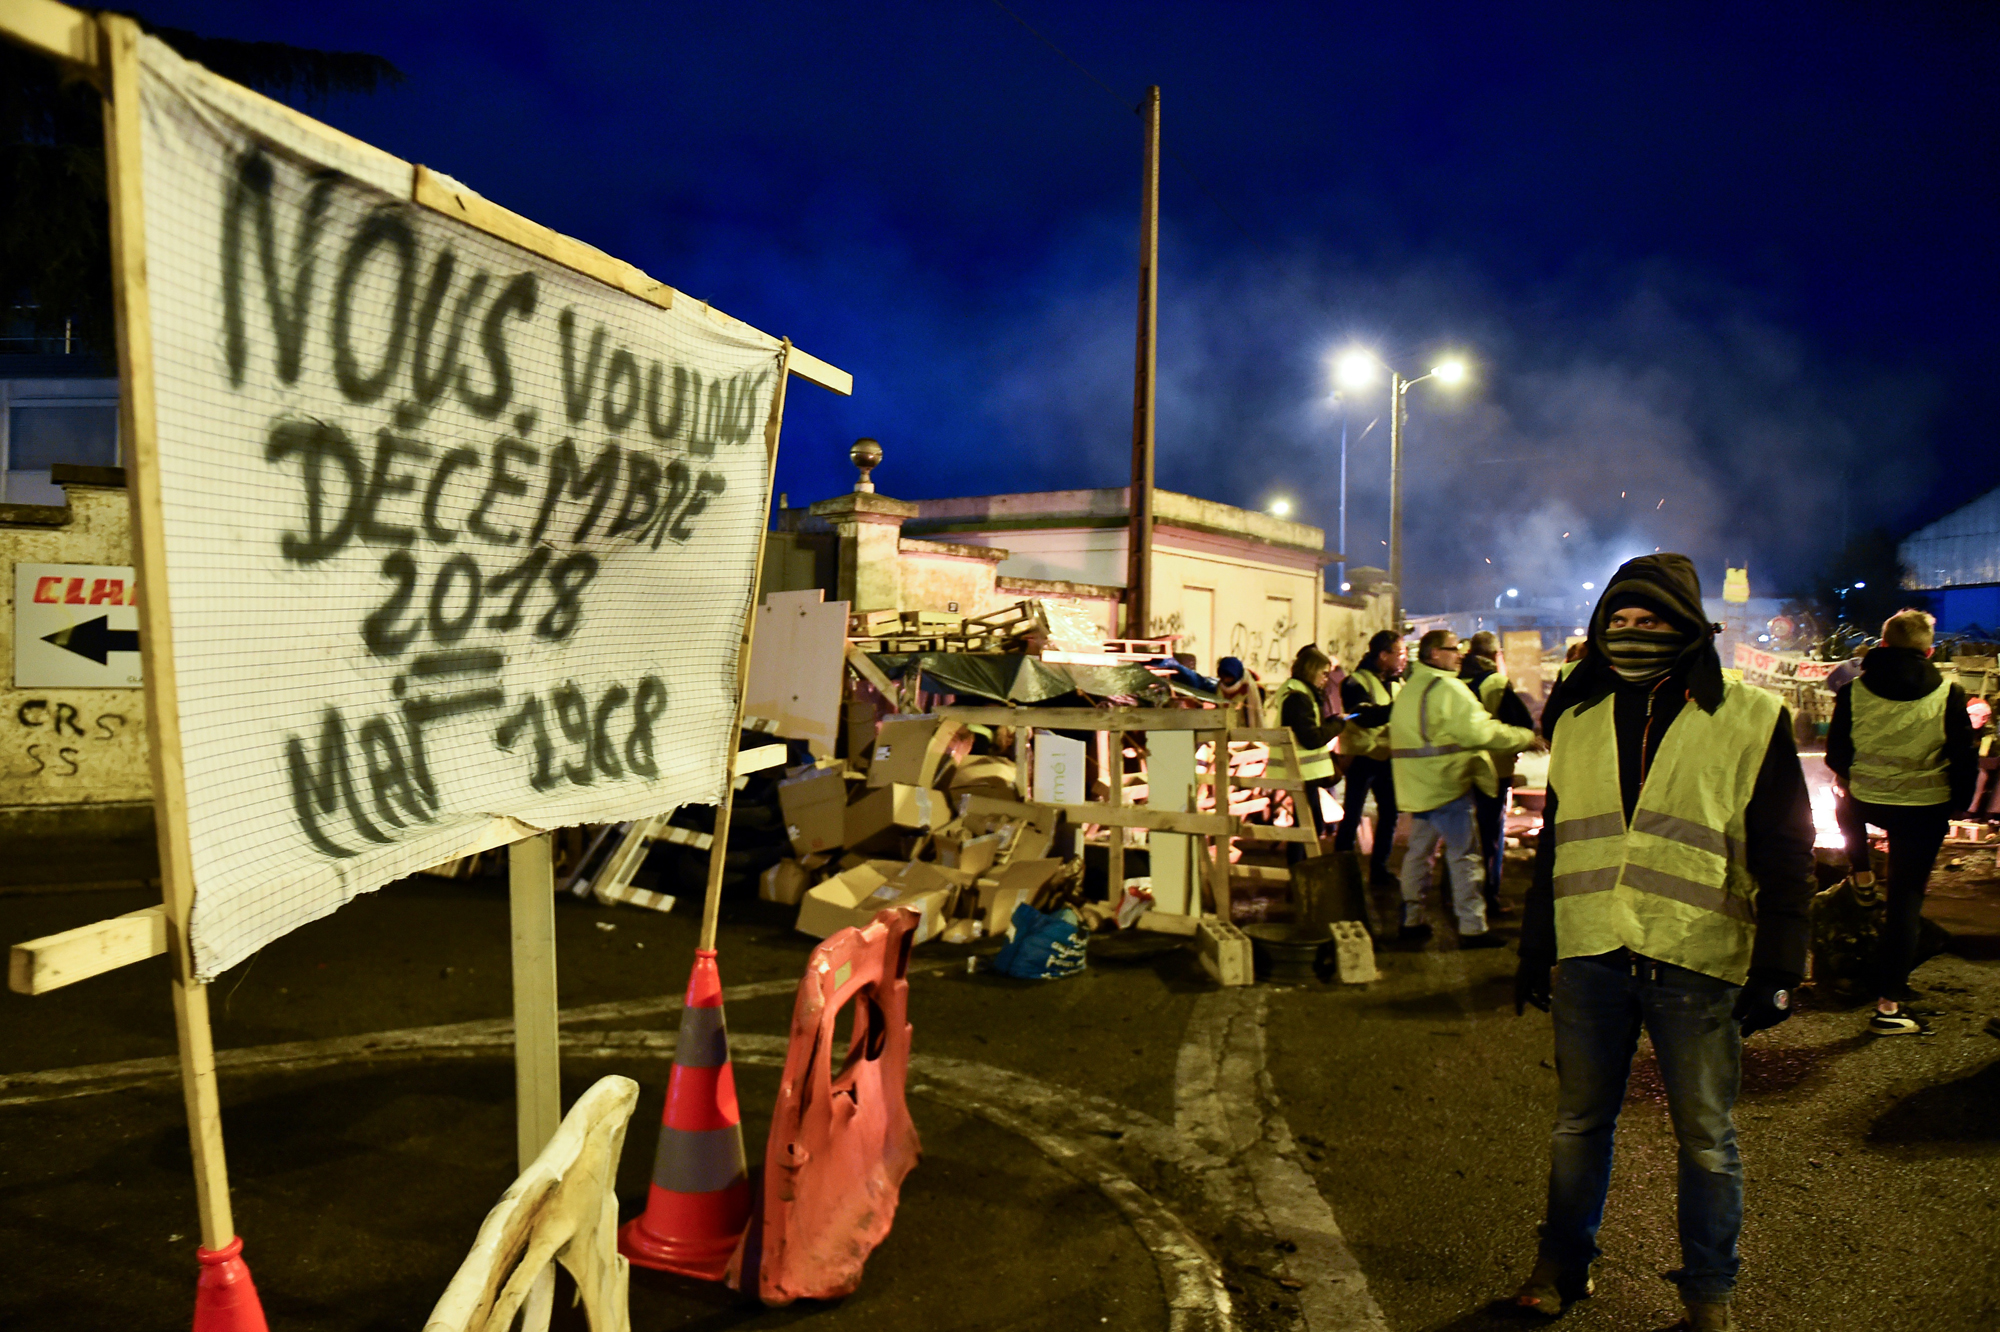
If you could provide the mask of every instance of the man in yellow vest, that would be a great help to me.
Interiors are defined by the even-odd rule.
[[[1390,759],[1389,720],[1393,700],[1407,660],[1401,637],[1389,629],[1373,634],[1361,663],[1341,684],[1341,703],[1346,725],[1337,743],[1345,764],[1342,818],[1335,835],[1335,851],[1353,851],[1369,791],[1373,790],[1378,816],[1370,851],[1370,876],[1373,886],[1392,887],[1398,882],[1389,872],[1387,862],[1398,817]]]
[[[1744,1036],[1785,1019],[1806,960],[1808,907],[1815,888],[1811,808],[1785,708],[1774,695],[1724,680],[1692,563],[1682,554],[1658,554],[1629,561],[1615,573],[1591,618],[1588,653],[1566,682],[1564,710],[1543,720],[1552,749],[1543,828],[1524,921],[1515,1008],[1553,1009],[1559,1093],[1545,1218],[1534,1272],[1515,1295],[1521,1307],[1551,1316],[1588,1292],[1612,1164],[1613,1136],[1639,1032],[1651,1037],[1679,1144],[1678,1214],[1683,1266],[1674,1274],[1693,1332],[1734,1332],[1730,1301],[1738,1274],[1743,1180],[1733,1116]]]
[[[1922,905],[1929,876],[1948,830],[1950,813],[1970,803],[1978,763],[1966,695],[1956,684],[1947,684],[1931,661],[1935,621],[1922,610],[1904,610],[1883,625],[1881,643],[1862,658],[1858,676],[1838,689],[1828,735],[1826,762],[1837,778],[1836,814],[1846,838],[1852,885],[1872,897],[1876,889],[1866,825],[1884,828],[1889,838],[1887,901],[1873,984],[1879,1002],[1868,1028],[1873,1035],[1930,1034],[1923,1013],[1903,1006],[1916,996],[1907,983],[1918,945]]]
[[[1343,727],[1338,717],[1328,720],[1323,715],[1323,691],[1333,668],[1329,656],[1315,644],[1308,644],[1297,653],[1290,676],[1276,694],[1280,724],[1291,732],[1299,760],[1299,773],[1304,789],[1297,794],[1297,821],[1301,827],[1311,827],[1319,835],[1324,836],[1324,818],[1320,802],[1321,791],[1330,793],[1336,779],[1330,748]],[[1290,842],[1287,857],[1294,862],[1304,858],[1304,846]]]
[[[1508,725],[1532,729],[1536,723],[1499,664],[1499,637],[1491,631],[1478,631],[1467,641],[1458,674],[1490,716]],[[1511,915],[1514,911],[1500,896],[1504,864],[1506,811],[1510,801],[1515,766],[1512,754],[1494,755],[1497,783],[1497,794],[1474,791],[1475,818],[1480,837],[1485,873],[1484,893],[1489,919]]]
[[[1419,938],[1429,934],[1421,892],[1431,877],[1430,855],[1443,843],[1461,948],[1499,947],[1502,941],[1489,930],[1483,893],[1484,873],[1474,821],[1474,792],[1497,793],[1493,752],[1512,753],[1541,744],[1532,729],[1505,725],[1489,715],[1458,675],[1462,652],[1455,632],[1433,629],[1419,641],[1419,658],[1393,705],[1389,727],[1397,804],[1414,816],[1400,876],[1403,905],[1403,938]]]

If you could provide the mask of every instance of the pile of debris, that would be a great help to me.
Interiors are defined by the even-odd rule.
[[[1084,903],[1082,859],[1058,853],[1059,836],[1068,832],[1057,809],[1018,796],[1014,761],[1000,754],[971,752],[985,738],[954,721],[930,715],[897,715],[882,719],[871,745],[856,745],[848,759],[823,759],[791,769],[776,788],[792,853],[762,873],[759,896],[774,903],[798,906],[797,929],[820,938],[849,925],[864,925],[882,908],[905,905],[921,913],[918,942],[937,936],[954,943],[1005,932],[1023,902],[1044,913],[1073,909],[1086,928],[1112,927],[1116,904]]]

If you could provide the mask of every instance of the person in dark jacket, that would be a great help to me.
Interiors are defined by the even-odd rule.
[[[1341,685],[1341,703],[1347,724],[1339,740],[1340,753],[1347,761],[1341,820],[1335,836],[1335,851],[1353,851],[1367,798],[1372,788],[1378,816],[1370,853],[1370,882],[1376,887],[1398,888],[1399,880],[1387,867],[1398,816],[1392,772],[1389,724],[1394,695],[1406,664],[1406,650],[1399,635],[1387,629],[1372,635],[1365,657]]]
[[[1590,650],[1563,684],[1561,715],[1544,718],[1552,756],[1543,825],[1523,926],[1515,1008],[1553,1010],[1559,1093],[1547,1207],[1535,1270],[1515,1296],[1522,1307],[1551,1316],[1588,1292],[1612,1164],[1613,1136],[1639,1032],[1651,1036],[1679,1144],[1678,1213],[1683,1266],[1675,1274],[1693,1332],[1730,1332],[1742,1215],[1742,1172],[1733,1121],[1743,1038],[1790,1016],[1790,992],[1803,977],[1815,880],[1810,802],[1786,710],[1773,695],[1724,680],[1691,561],[1667,553],[1630,560],[1615,573],[1590,621]]]
[[[1323,692],[1332,669],[1331,659],[1317,645],[1308,644],[1297,653],[1291,674],[1280,691],[1280,724],[1291,731],[1299,759],[1299,768],[1304,788],[1297,796],[1297,822],[1324,837],[1324,818],[1319,799],[1321,791],[1331,792],[1336,780],[1330,748],[1343,729],[1342,718],[1323,715]],[[1294,861],[1305,858],[1303,845],[1290,843],[1287,856]]]
[[[1889,839],[1887,899],[1873,982],[1879,1002],[1868,1029],[1874,1035],[1929,1034],[1922,1015],[1901,1006],[1915,996],[1907,982],[1916,959],[1924,895],[1953,811],[1967,807],[1977,778],[1978,762],[1965,691],[1947,684],[1931,660],[1935,621],[1921,610],[1904,610],[1884,623],[1881,643],[1862,658],[1858,677],[1837,690],[1825,762],[1837,779],[1835,809],[1846,843],[1852,884],[1870,898],[1876,889],[1867,826],[1882,827]]]
[[[1498,664],[1499,640],[1493,632],[1483,630],[1471,636],[1458,674],[1492,717],[1505,724],[1535,730],[1535,720]],[[1514,761],[1512,753],[1494,755],[1499,792],[1492,797],[1477,789],[1473,791],[1475,820],[1480,836],[1486,873],[1484,893],[1489,919],[1513,915],[1513,909],[1500,896],[1504,865],[1505,813],[1511,801]]]

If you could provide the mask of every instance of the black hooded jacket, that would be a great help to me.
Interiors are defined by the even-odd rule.
[[[1684,706],[1699,706],[1711,711],[1722,702],[1723,680],[1692,564],[1682,555],[1653,555],[1627,562],[1612,579],[1591,618],[1590,638],[1594,648],[1563,683],[1543,717],[1544,732],[1552,738],[1562,712],[1581,706],[1611,706],[1617,742],[1621,795],[1628,824],[1659,745]],[[1809,796],[1796,748],[1788,709],[1779,716],[1766,750],[1746,813],[1746,864],[1758,887],[1751,969],[1795,984],[1803,977],[1809,937],[1807,911],[1817,886],[1814,856],[1815,835]],[[1618,677],[1600,647],[1613,604],[1630,605],[1635,594],[1691,637],[1689,646],[1663,680],[1635,686]],[[1523,960],[1552,965],[1558,956],[1553,889],[1557,792],[1552,785],[1547,792],[1534,872],[1526,905],[1520,949]]]
[[[1923,652],[1910,648],[1877,646],[1863,657],[1859,677],[1877,697],[1896,702],[1914,701],[1930,694],[1942,683],[1942,675]],[[1944,748],[1950,791],[1949,810],[1964,810],[1971,802],[1978,775],[1976,740],[1967,709],[1967,696],[1955,683],[1949,690],[1944,715]],[[1826,765],[1846,786],[1854,757],[1852,734],[1852,681],[1836,691],[1835,709],[1828,730]]]

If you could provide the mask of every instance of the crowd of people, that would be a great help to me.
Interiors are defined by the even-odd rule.
[[[1552,1317],[1589,1293],[1611,1172],[1614,1132],[1641,1030],[1651,1038],[1678,1142],[1679,1286],[1690,1332],[1732,1332],[1744,1182],[1733,1117],[1744,1038],[1787,1020],[1806,970],[1815,895],[1882,905],[1869,982],[1877,1001],[1867,1030],[1882,1037],[1929,1033],[1908,978],[1916,961],[1923,894],[1953,811],[1966,806],[1978,766],[1966,696],[1930,663],[1934,622],[1920,610],[1898,613],[1837,695],[1826,748],[1850,864],[1847,878],[1820,894],[1809,796],[1789,714],[1777,695],[1731,680],[1721,666],[1691,560],[1659,553],[1622,565],[1594,608],[1587,636],[1551,687],[1537,725],[1497,664],[1493,634],[1424,633],[1411,663],[1397,634],[1376,634],[1363,661],[1342,679],[1318,647],[1304,649],[1278,694],[1279,718],[1307,757],[1303,815],[1321,823],[1320,793],[1346,781],[1334,847],[1353,851],[1369,796],[1379,814],[1368,871],[1375,886],[1399,888],[1404,939],[1429,935],[1423,895],[1442,853],[1460,948],[1494,948],[1508,769],[1521,751],[1547,749],[1550,769],[1518,949],[1514,1007],[1551,1013],[1559,1085],[1546,1206],[1532,1272],[1513,1297],[1523,1310]],[[1388,855],[1399,811],[1412,815],[1405,860],[1392,878]],[[1887,871],[1878,883],[1866,829],[1888,834]]]

